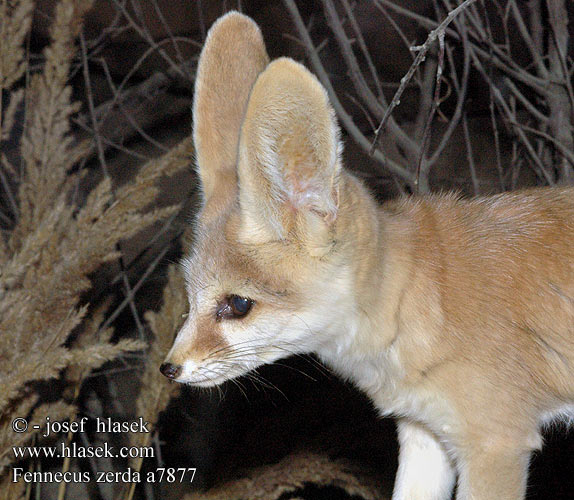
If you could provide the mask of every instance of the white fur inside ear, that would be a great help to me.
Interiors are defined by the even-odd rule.
[[[318,233],[319,247],[325,247],[324,229],[317,222],[328,228],[336,218],[338,205],[337,183],[341,169],[340,158],[341,146],[335,114],[328,101],[327,93],[315,77],[303,66],[289,59],[284,58],[275,61],[260,75],[253,88],[242,128],[239,149],[239,167],[240,201],[244,225],[261,237],[268,236],[275,239],[284,239],[289,235],[309,241],[313,241],[313,233]]]
[[[333,189],[332,182],[326,183],[321,179],[316,177],[308,178],[300,178],[296,176],[291,176],[286,187],[286,199],[294,211],[304,210],[308,210],[316,213],[327,221],[331,222],[336,218],[337,208],[337,203],[333,196]]]

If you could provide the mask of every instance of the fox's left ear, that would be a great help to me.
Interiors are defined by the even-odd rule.
[[[210,29],[200,56],[195,84],[193,107],[193,135],[196,151],[198,170],[206,205],[211,208],[205,212],[216,213],[230,199],[235,199],[235,190],[237,183],[237,153],[240,130],[248,100],[249,93],[260,72],[264,70],[269,61],[261,33],[255,22],[245,15],[232,11],[216,21]]]
[[[289,240],[302,242],[313,255],[323,255],[331,245],[333,226],[337,218],[341,144],[335,114],[328,100],[327,93],[317,79],[303,66],[288,58],[281,58],[271,63],[259,76],[251,92],[240,136],[238,169],[241,216],[241,240],[255,243],[276,240]]]

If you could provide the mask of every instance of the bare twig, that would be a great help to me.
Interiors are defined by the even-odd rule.
[[[346,36],[345,31],[334,4],[332,0],[323,0],[324,10],[327,21],[331,28],[339,45],[342,54],[349,71],[347,71],[359,96],[372,114],[374,115],[376,120],[380,120],[384,114],[386,107],[372,92],[365,80],[362,71],[354,54],[351,44]],[[419,147],[398,125],[394,120],[389,120],[389,129],[398,144],[408,152],[410,157],[415,157],[418,153]]]
[[[511,166],[511,174],[510,189],[513,190],[518,186],[518,182],[521,169],[524,162],[522,157],[518,153],[518,143],[513,141],[512,145]]]
[[[352,9],[347,0],[341,0],[346,15],[352,28],[357,41],[368,66],[371,77],[376,88],[378,96],[383,106],[387,106],[381,83],[367,47],[361,30],[356,20]]]
[[[457,78],[456,69],[456,65],[452,56],[452,50],[448,47],[447,54],[449,58],[451,72],[451,77],[457,96],[457,101],[454,112],[449,120],[448,127],[441,138],[439,143],[432,155],[428,160],[429,168],[434,165],[443,151],[455,130],[458,126],[462,115],[464,105],[466,100],[471,58],[470,54],[471,46],[468,37],[465,23],[455,20],[455,24],[462,40],[463,56],[463,71],[459,82]]]
[[[179,64],[185,71],[186,65],[183,65],[185,59],[182,54],[178,42],[174,36],[169,25],[166,21],[162,11],[158,4],[157,0],[152,0],[153,7],[169,39],[170,39],[176,53]],[[191,80],[191,75],[187,75]]]
[[[426,40],[423,45],[410,49],[417,51],[417,55],[413,63],[405,76],[401,79],[401,83],[382,119],[375,133],[375,137],[372,143],[370,154],[373,154],[375,150],[382,131],[386,125],[390,115],[394,109],[400,102],[401,97],[407,85],[417,68],[424,60],[428,51],[434,42],[440,37],[444,38],[446,29],[458,14],[462,12],[477,0],[466,0],[457,7],[451,11],[447,16],[434,30],[430,32]]]
[[[333,0],[322,0],[325,16],[328,23],[336,39],[348,69],[349,76],[359,96],[376,119],[380,120],[384,113],[384,108],[377,98],[372,92],[365,80],[361,69],[355,56],[350,42],[344,30],[343,25],[335,7]]]
[[[532,35],[525,22],[522,13],[516,4],[515,0],[510,0],[509,5],[518,28],[518,31],[525,43],[536,66],[538,74],[544,79],[548,79],[548,72],[541,55],[540,46],[539,46],[542,28],[540,18],[533,20],[534,24],[531,23],[532,31]]]
[[[568,17],[568,11],[565,3],[554,2],[550,2],[548,7],[551,20],[552,36],[551,41],[557,52],[558,60],[562,74],[561,79],[568,93],[568,97],[570,102],[570,109],[571,113],[570,118],[574,120],[574,92],[570,78],[571,71],[568,70],[566,59],[566,54],[568,50],[570,35],[568,29],[569,20]],[[552,64],[552,53],[551,55],[551,66]]]
[[[133,299],[135,294],[138,291],[165,256],[169,250],[169,247],[164,247],[147,268],[141,277],[131,289],[131,290],[121,303],[116,308],[99,328],[99,332],[106,330]]]
[[[514,127],[522,143],[525,147],[531,158],[539,169],[545,181],[550,185],[555,185],[555,181],[547,170],[534,149],[530,141],[525,134],[523,128],[515,126]],[[506,116],[509,123],[513,124],[518,123],[514,112],[510,108],[503,97],[500,91],[497,87],[493,86],[492,88],[495,99]]]
[[[348,132],[358,145],[368,152],[370,148],[369,140],[362,134],[340,102],[321,61],[299,12],[298,8],[294,0],[283,0],[292,18],[298,33],[301,38],[312,66],[319,79],[327,91],[331,102],[344,128]],[[373,156],[375,160],[410,184],[414,185],[414,176],[406,168],[390,159],[384,157],[378,150]]]
[[[558,141],[556,138],[549,134],[535,128],[516,122],[509,122],[513,125],[521,128],[526,131],[534,134],[544,138],[547,142],[552,143],[554,147],[560,151],[560,153],[566,157],[570,163],[574,165],[574,151],[570,149],[566,146]]]
[[[502,80],[507,89],[508,88],[513,95],[524,107],[530,114],[542,124],[547,125],[549,121],[549,117],[543,114],[535,105],[531,103],[517,87],[513,81],[506,77]]]
[[[489,87],[489,112],[495,145],[496,165],[499,178],[500,188],[503,193],[507,187],[505,187],[504,172],[502,166],[500,144],[500,139],[497,119],[496,117],[494,101],[493,92],[491,87]]]
[[[532,74],[517,66],[514,61],[490,40],[488,40],[489,50],[484,50],[478,45],[473,43],[471,53],[473,61],[479,60],[487,60],[498,69],[520,82],[525,84],[542,96],[546,96],[547,88],[547,82],[543,79]],[[428,29],[436,29],[439,23],[427,17],[414,13],[408,9],[395,4],[389,0],[375,0],[375,5],[379,6],[383,5],[408,18],[415,20],[422,26]],[[448,36],[460,41],[460,35],[454,30],[448,28],[444,31]],[[483,41],[481,36],[478,40]]]
[[[440,93],[443,69],[444,61],[444,31],[438,35],[439,46],[438,59],[436,69],[435,86],[434,95],[431,108],[424,129],[422,137],[422,143],[421,150],[417,165],[417,170],[415,184],[415,192],[427,193],[429,189],[428,180],[428,173],[429,167],[425,162],[425,154],[430,137],[431,125],[435,114],[440,104]]]
[[[132,128],[143,138],[148,142],[157,148],[162,152],[166,152],[170,149],[165,146],[157,141],[152,137],[146,133],[141,124],[137,122],[129,109],[125,109],[122,100],[117,100],[117,106],[119,110],[123,116]],[[106,74],[109,86],[115,96],[118,95],[117,91],[109,74]]]
[[[403,43],[408,52],[409,55],[414,62],[415,57],[416,57],[410,49],[413,43],[410,41],[399,23],[395,21],[393,17],[389,14],[384,6],[375,3],[375,5],[378,9],[385,17],[389,23],[393,28]],[[415,72],[414,78],[418,85],[420,85],[420,80]],[[396,87],[398,88],[399,83]]]
[[[462,118],[462,122],[465,140],[466,149],[467,155],[467,159],[471,176],[472,183],[473,187],[473,192],[475,196],[480,194],[480,188],[476,171],[471,141],[468,127],[468,123],[466,113],[464,113]]]
[[[174,75],[170,68],[166,73],[156,72],[144,81],[128,89],[122,90],[127,80],[123,80],[118,87],[114,86],[112,77],[104,60],[102,60],[101,64],[109,86],[113,94],[112,98],[96,107],[94,112],[99,124],[100,139],[105,150],[111,147],[126,154],[142,160],[150,160],[147,156],[128,149],[118,142],[128,139],[138,132],[130,125],[135,118],[140,126],[136,127],[141,129],[156,121],[161,117],[165,118],[168,110],[170,115],[179,110],[173,110],[173,104],[159,108],[156,102],[159,97],[167,93]],[[91,136],[94,130],[86,124],[90,119],[89,115],[84,115],[73,121]],[[184,99],[172,101],[178,105],[182,112],[187,108],[189,103]],[[115,104],[121,101],[121,107]],[[125,116],[130,115],[131,121]]]
[[[161,48],[159,46],[146,29],[142,28],[133,18],[128,10],[123,3],[118,0],[111,0],[114,4],[123,14],[130,25],[141,38],[145,40],[152,49],[156,50],[167,63],[183,77],[186,77],[185,73],[180,69],[178,64]]]
[[[85,39],[83,33],[80,33],[80,42],[83,65],[84,65],[84,75],[86,86],[86,90],[90,116],[94,133],[94,139],[96,143],[96,148],[99,162],[105,176],[111,179],[108,167],[106,161],[104,149],[100,138],[99,125],[95,113],[95,109],[93,101],[92,89],[89,71]],[[121,255],[121,243],[118,242],[116,246],[120,253],[119,263],[122,273],[122,277],[127,297],[131,298],[129,305],[137,328],[139,333],[140,339],[144,340],[144,330],[137,307],[134,300],[135,296],[132,292],[125,268],[123,257]]]
[[[202,0],[197,0],[196,4],[197,6],[198,20],[200,28],[200,32],[202,37],[202,40],[205,40],[206,36],[206,27],[203,13],[203,9]]]
[[[1,231],[6,231],[7,229],[13,225],[13,220],[1,210],[0,211],[0,218],[3,222],[5,226],[5,228],[0,228],[3,230]]]
[[[12,192],[12,188],[9,182],[4,173],[1,164],[0,166],[0,180],[4,191],[5,191],[10,207],[11,211],[16,219],[18,215],[18,206],[14,195]]]
[[[570,127],[574,109],[573,105],[572,88],[569,81],[564,56],[568,48],[569,37],[568,28],[568,14],[565,2],[561,0],[547,0],[546,4],[548,9],[551,31],[548,50],[549,56],[550,74],[553,80],[550,85],[547,100],[550,111],[550,118],[549,125],[552,131],[552,135],[568,150],[574,150],[574,138]],[[562,154],[558,162],[559,178],[562,183],[570,184],[574,183],[574,172],[573,165],[568,161],[568,157]]]
[[[83,73],[86,91],[86,96],[88,104],[89,115],[91,120],[93,133],[93,139],[96,145],[96,149],[100,165],[106,177],[110,177],[106,162],[104,150],[99,131],[99,124],[95,114],[95,110],[89,68],[85,38],[82,31],[79,38],[80,40],[80,45],[83,64]]]
[[[415,119],[414,132],[414,138],[420,144],[422,139],[433,103],[434,92],[437,70],[438,59],[435,53],[433,53],[431,58],[430,56],[423,67],[424,69],[421,81],[420,80],[419,88],[418,111]]]

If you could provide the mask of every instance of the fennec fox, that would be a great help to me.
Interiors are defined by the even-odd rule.
[[[568,421],[574,414],[574,191],[570,189],[540,189],[467,200],[451,195],[405,198],[379,207],[362,184],[342,168],[339,129],[325,90],[307,69],[290,59],[280,58],[270,63],[258,27],[248,17],[231,12],[213,25],[200,58],[193,105],[195,146],[204,200],[197,222],[195,247],[183,261],[191,312],[160,370],[172,380],[202,387],[213,386],[292,353],[316,353],[324,362],[367,393],[381,414],[399,417],[400,459],[393,500],[448,499],[458,477],[457,500],[524,499],[530,452],[542,446],[540,428],[557,417]]]

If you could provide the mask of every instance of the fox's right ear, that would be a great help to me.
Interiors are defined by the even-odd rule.
[[[195,84],[193,107],[193,135],[200,179],[206,204],[211,204],[215,210],[234,195],[237,183],[237,153],[240,130],[250,91],[260,72],[264,70],[269,61],[261,33],[257,25],[248,17],[237,12],[230,12],[215,22],[210,29],[200,56]]]

